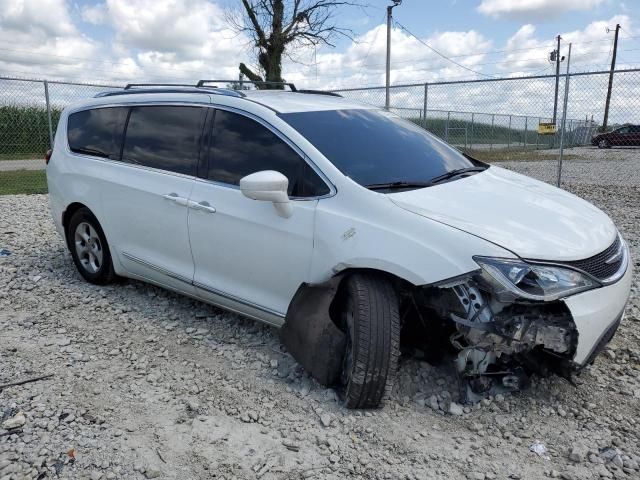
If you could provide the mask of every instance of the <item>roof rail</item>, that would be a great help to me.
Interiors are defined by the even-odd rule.
[[[133,88],[146,87],[194,87],[194,85],[190,84],[165,83],[128,83],[124,88],[124,90],[128,90]]]
[[[242,97],[246,96],[242,92],[230,89],[209,87],[202,88],[189,85],[187,86],[176,86],[164,88],[143,88],[141,84],[136,84],[136,88],[132,88],[102,92],[96,94],[94,98],[114,96],[138,94],[161,93],[189,93],[214,94],[237,97]]]
[[[242,88],[242,85],[246,83],[248,84],[270,86],[288,86],[292,92],[296,92],[297,90],[294,84],[289,82],[260,81],[244,80],[211,80],[203,79],[198,81],[195,87],[204,87],[206,83],[222,83],[239,84]]]
[[[324,95],[328,96],[341,97],[343,96],[338,93],[329,91],[316,90],[310,89],[300,89],[302,90],[297,90],[297,93],[310,94]]]

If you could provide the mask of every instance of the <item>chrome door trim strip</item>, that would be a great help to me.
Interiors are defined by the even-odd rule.
[[[251,302],[221,291],[208,286],[198,282],[193,281],[193,285],[197,288],[199,288],[208,292],[230,300],[244,305],[248,307],[263,311],[263,312],[285,319],[285,314]]]
[[[180,275],[172,272],[156,265],[141,259],[137,257],[126,252],[121,252],[122,256],[132,261],[151,269],[187,284],[192,285],[192,279],[187,278]]]
[[[276,317],[284,319],[285,318],[285,314],[240,298],[213,288],[201,283],[192,280],[141,259],[126,252],[121,252],[122,256],[134,262],[168,276],[169,277],[213,294],[243,305],[266,313]],[[230,309],[228,307],[221,305],[224,308]]]

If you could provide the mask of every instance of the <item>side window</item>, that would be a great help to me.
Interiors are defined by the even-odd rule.
[[[618,128],[617,133],[622,134],[626,134],[630,132],[630,128],[628,127],[623,127],[619,129]]]
[[[67,133],[69,147],[72,152],[119,160],[125,123],[128,109],[124,107],[106,107],[76,112],[68,116]]]
[[[203,122],[206,111],[203,107],[176,106],[143,106],[132,107],[126,131],[122,159],[126,162],[188,175],[195,175],[198,161]]]
[[[242,177],[263,170],[276,170],[289,178],[288,194],[294,197],[310,197],[323,195],[329,192],[327,185],[298,154],[275,134],[259,123],[245,116],[222,110],[216,110],[209,158],[208,179],[237,186]]]

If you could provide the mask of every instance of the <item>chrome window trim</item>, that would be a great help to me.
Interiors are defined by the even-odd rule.
[[[197,175],[189,175],[171,171],[128,162],[121,160],[116,160],[92,155],[73,152],[70,148],[68,140],[68,117],[72,114],[79,112],[101,108],[115,108],[139,106],[179,106],[200,107],[204,108],[211,107],[211,103],[195,102],[187,102],[159,101],[155,101],[137,102],[139,101],[113,103],[90,106],[84,106],[69,111],[66,118],[65,127],[65,137],[64,148],[65,154],[76,157],[87,159],[100,161],[116,165],[122,165],[161,174],[187,179],[195,179]]]
[[[307,163],[312,169],[323,181],[329,187],[329,193],[322,195],[310,197],[290,197],[291,200],[300,201],[306,201],[317,200],[334,196],[338,192],[335,186],[315,163],[288,137],[264,119],[252,113],[239,108],[226,105],[212,104],[209,106],[215,109],[227,111],[247,117],[255,121],[265,127],[296,152],[300,156],[301,160]],[[200,180],[220,186],[224,186],[239,189],[239,186],[222,182],[202,178]]]
[[[236,107],[213,103],[211,96],[209,102],[193,101],[163,101],[157,100],[118,102],[79,107],[71,110],[67,113],[65,125],[65,153],[79,157],[93,159],[132,166],[151,171],[186,178],[191,178],[218,186],[239,189],[239,186],[183,174],[125,162],[124,160],[116,160],[84,154],[79,154],[71,151],[68,142],[68,117],[74,113],[100,108],[132,107],[141,105],[146,106],[198,106],[229,111],[248,117],[259,123],[276,135],[299,155],[325,183],[329,188],[329,193],[323,195],[311,197],[289,197],[293,201],[313,201],[331,197],[337,195],[337,188],[318,166],[288,137],[264,119],[252,113]]]
[[[83,154],[72,152],[67,145],[65,149],[65,153],[71,156],[78,157],[90,160],[103,162],[106,163],[149,171],[155,173],[191,180],[195,179],[196,177],[192,175],[188,175],[176,172],[169,171],[147,166],[130,163],[124,161]]]

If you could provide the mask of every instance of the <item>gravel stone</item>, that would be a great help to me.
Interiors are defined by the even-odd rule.
[[[417,357],[404,357],[393,388],[383,408],[368,413],[344,410],[337,392],[315,383],[282,347],[276,329],[141,282],[126,280],[99,288],[80,278],[50,218],[47,195],[0,196],[0,246],[13,252],[0,260],[0,383],[54,372],[52,378],[0,390],[0,478],[59,478],[86,479],[97,472],[106,478],[224,478],[311,478],[325,480],[349,477],[381,480],[455,478],[523,478],[639,478],[640,449],[640,223],[640,157],[635,150],[616,149],[599,153],[596,149],[581,161],[569,158],[565,164],[570,191],[594,203],[612,217],[630,247],[635,264],[632,291],[624,320],[606,352],[574,378],[576,387],[557,377],[533,377],[530,388],[519,393],[487,399],[472,407],[461,405],[453,366],[447,362],[431,365]],[[545,444],[550,461],[532,454],[529,448],[535,439]],[[26,421],[13,434],[4,424],[22,413]],[[72,464],[67,452],[74,448],[78,459]],[[557,164],[545,165],[553,175]]]

